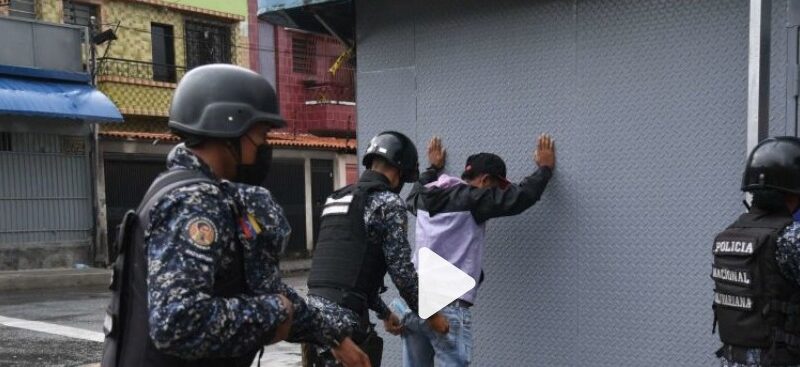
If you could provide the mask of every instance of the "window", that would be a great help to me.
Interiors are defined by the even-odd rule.
[[[153,64],[153,80],[173,83],[176,82],[175,53],[174,55],[174,36],[173,27],[170,25],[151,23],[152,60]]]
[[[70,0],[63,0],[64,18],[64,23],[88,27],[90,26],[90,19],[93,15],[99,24],[99,9],[97,5],[77,2]]]
[[[61,138],[61,153],[65,154],[74,155],[84,155],[86,152],[86,146],[84,138],[81,137],[63,136]]]
[[[6,132],[0,132],[0,151],[12,151],[12,147],[11,134]]]
[[[314,44],[311,39],[302,37],[292,37],[292,55],[293,71],[298,73],[313,74],[314,72]]]
[[[185,28],[186,58],[186,66],[188,70],[198,66],[214,63],[231,63],[232,55],[231,51],[232,43],[231,25],[217,24],[209,22],[191,21],[185,21]]]
[[[21,18],[34,19],[36,18],[35,4],[35,0],[0,0],[0,11],[4,7],[6,7],[9,16]]]

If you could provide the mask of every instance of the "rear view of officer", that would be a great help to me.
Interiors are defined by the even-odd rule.
[[[404,202],[398,194],[404,183],[416,182],[418,178],[418,160],[416,148],[411,140],[401,133],[389,131],[379,134],[372,139],[363,159],[363,164],[367,169],[356,184],[344,188],[332,194],[327,200],[323,210],[319,235],[308,282],[309,290],[309,305],[318,309],[329,323],[338,325],[369,355],[372,366],[379,366],[382,354],[382,343],[369,322],[369,309],[375,311],[389,332],[396,334],[401,331],[400,321],[379,297],[384,290],[383,281],[387,271],[402,296],[414,312],[418,312],[418,278],[411,259],[411,250],[407,237],[407,215]],[[309,366],[336,366],[337,362],[325,346],[307,348]],[[428,319],[440,333],[447,330],[446,320],[438,314]]]
[[[723,346],[717,353],[722,367],[767,366],[800,366],[800,223],[794,222],[791,215],[800,208],[800,139],[793,137],[777,137],[764,140],[750,153],[744,173],[742,190],[751,193],[753,198],[750,210],[715,238],[712,251],[714,258],[711,276],[715,284],[713,307],[715,320]]]
[[[218,366],[223,367],[250,366],[257,352],[266,344],[286,339],[312,340],[329,345],[351,366],[368,366],[368,358],[352,342],[330,327],[292,290],[281,283],[275,255],[291,233],[283,211],[273,200],[266,189],[256,186],[264,181],[271,159],[271,149],[266,143],[267,132],[272,128],[286,126],[279,113],[274,91],[264,77],[238,66],[217,64],[198,67],[186,74],[177,87],[171,105],[169,127],[184,140],[169,153],[167,164],[168,170],[155,180],[136,211],[127,212],[119,233],[121,248],[115,265],[112,300],[104,326],[106,337],[102,367]]]

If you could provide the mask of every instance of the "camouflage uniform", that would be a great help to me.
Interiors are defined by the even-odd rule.
[[[418,279],[416,271],[411,260],[411,250],[407,237],[407,225],[408,219],[404,202],[397,194],[387,191],[370,193],[365,201],[364,218],[368,245],[380,244],[383,250],[390,277],[402,296],[415,313],[418,308]],[[308,302],[311,307],[318,309],[326,320],[326,324],[341,331],[346,335],[352,335],[353,331],[359,329],[363,330],[370,326],[353,311],[321,297],[311,295]],[[391,311],[381,298],[377,297],[370,302],[369,306],[371,310],[375,311],[379,319],[384,320],[390,315]],[[338,366],[328,347],[318,347],[318,355],[325,360],[325,366]]]
[[[781,274],[788,279],[800,284],[800,222],[795,222],[784,229],[777,240],[776,258]],[[762,352],[758,349],[751,349],[747,351],[748,364],[743,364],[729,361],[724,358],[720,358],[720,367],[759,367],[762,359]],[[787,367],[800,367],[800,365],[784,366]]]
[[[150,222],[145,232],[148,261],[148,294],[150,337],[161,351],[186,359],[239,356],[257,350],[274,337],[277,326],[287,318],[287,312],[277,294],[282,293],[295,305],[292,338],[299,340],[310,340],[329,345],[338,333],[325,326],[321,317],[311,311],[293,290],[281,282],[278,266],[278,255],[291,230],[281,208],[274,201],[266,189],[219,180],[217,184],[197,183],[174,190],[157,201],[150,214]],[[211,297],[215,275],[227,272],[235,266],[234,259],[237,242],[242,244],[244,255],[244,272],[248,293],[229,298]],[[208,166],[186,148],[179,144],[168,156],[168,168],[198,170],[210,178],[217,179]]]

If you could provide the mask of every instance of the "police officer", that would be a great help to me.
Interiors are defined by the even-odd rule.
[[[711,277],[715,284],[713,307],[715,320],[723,346],[717,353],[721,366],[800,366],[800,258],[800,223],[793,222],[792,215],[800,205],[800,139],[793,137],[777,137],[767,139],[758,144],[748,158],[741,189],[752,194],[752,207],[724,231],[715,237],[712,253],[714,257]]]
[[[404,202],[398,194],[404,183],[416,182],[418,178],[418,160],[416,148],[411,140],[401,133],[389,131],[379,134],[372,139],[363,159],[363,164],[367,169],[356,184],[344,188],[332,194],[324,205],[318,239],[308,282],[310,306],[319,309],[330,322],[347,331],[369,356],[373,366],[380,365],[382,343],[369,322],[368,310],[373,310],[389,332],[397,335],[402,329],[399,319],[380,298],[380,293],[384,291],[383,280],[387,271],[402,296],[414,312],[418,312],[418,278],[411,259],[411,251],[407,237],[407,215]],[[313,366],[336,366],[328,347],[322,346],[310,351],[309,364]],[[440,314],[427,319],[434,329],[442,334],[448,330],[448,323]]]
[[[277,265],[277,255],[289,236],[290,229],[281,209],[265,189],[256,186],[264,181],[271,159],[271,149],[266,143],[267,132],[272,128],[286,126],[279,114],[274,91],[266,80],[254,72],[233,65],[208,65],[196,68],[186,74],[176,89],[171,105],[169,127],[184,140],[168,156],[167,171],[156,179],[137,210],[126,215],[120,233],[121,252],[115,264],[114,293],[104,328],[107,333],[102,366],[249,366],[263,345],[285,339],[298,341],[311,340],[332,347],[336,356],[350,366],[368,366],[367,356],[346,336],[328,324],[291,289],[280,281]]]

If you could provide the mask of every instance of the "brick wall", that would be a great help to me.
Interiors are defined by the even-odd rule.
[[[332,37],[289,30],[276,26],[275,48],[277,52],[277,83],[282,115],[287,119],[287,130],[299,132],[312,132],[341,130],[337,133],[354,134],[356,125],[355,106],[349,105],[325,104],[331,101],[354,101],[355,88],[353,69],[346,64],[334,75],[329,72],[330,68],[345,50],[343,46]],[[313,67],[310,73],[295,72],[293,68],[292,38],[309,40],[313,44],[312,63]],[[315,105],[306,105],[306,101],[315,101],[320,103]]]

